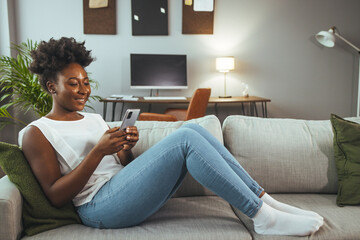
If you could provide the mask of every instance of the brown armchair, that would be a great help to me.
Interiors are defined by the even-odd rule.
[[[178,109],[170,108],[166,110],[164,114],[152,113],[141,113],[139,117],[139,121],[184,121],[196,118],[202,117],[205,115],[207,107],[211,92],[211,88],[200,88],[196,90],[191,99],[189,105],[187,109]]]

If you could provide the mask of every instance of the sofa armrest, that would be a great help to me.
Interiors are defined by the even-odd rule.
[[[0,179],[0,239],[5,240],[13,240],[21,238],[22,226],[22,221],[21,223],[22,215],[22,199],[21,195],[19,191],[13,183],[9,180],[7,176]]]

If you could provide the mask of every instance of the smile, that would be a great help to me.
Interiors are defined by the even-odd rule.
[[[82,98],[79,98],[74,100],[84,103],[86,102],[86,99]]]

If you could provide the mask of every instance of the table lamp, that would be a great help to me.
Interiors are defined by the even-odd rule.
[[[335,47],[336,37],[340,38],[342,40],[354,49],[356,50],[359,55],[359,64],[358,71],[359,69],[358,82],[357,103],[357,107],[356,105],[357,111],[356,116],[359,117],[360,97],[360,49],[347,40],[343,37],[340,34],[338,30],[335,26],[333,26],[327,31],[321,31],[317,33],[315,37],[318,42],[324,46],[329,47]]]
[[[218,96],[221,98],[231,98],[231,96],[227,96],[226,93],[226,75],[230,70],[234,70],[235,66],[234,59],[234,57],[220,57],[216,58],[216,70],[217,70],[224,73],[224,96]]]

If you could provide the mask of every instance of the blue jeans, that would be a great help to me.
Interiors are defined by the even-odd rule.
[[[187,172],[191,174],[194,179],[237,208],[249,217],[253,217],[262,205],[262,201],[259,196],[263,190],[248,174],[221,143],[203,128],[195,124],[186,124],[160,141],[134,160],[115,175],[104,185],[90,202],[78,207],[77,212],[85,225],[98,228],[122,228],[136,225],[142,222],[162,207],[171,197],[179,187]]]

